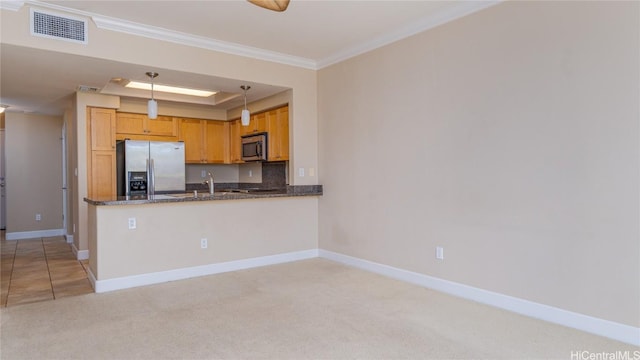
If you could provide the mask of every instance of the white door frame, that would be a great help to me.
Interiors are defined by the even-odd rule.
[[[5,129],[0,129],[0,188],[0,229],[5,230],[6,228],[6,196],[5,163]]]
[[[67,195],[68,191],[67,176],[67,160],[66,137],[66,121],[62,127],[62,134],[61,138],[62,150],[62,198],[63,212],[62,216],[63,222],[63,233],[65,236],[68,235],[67,229],[68,213]]]

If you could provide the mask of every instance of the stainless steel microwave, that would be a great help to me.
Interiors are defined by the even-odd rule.
[[[242,136],[242,161],[267,161],[267,133],[258,133],[254,134]]]

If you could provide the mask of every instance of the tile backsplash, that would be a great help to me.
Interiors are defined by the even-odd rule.
[[[212,171],[214,175],[216,186],[220,185],[231,188],[244,187],[277,188],[283,188],[288,184],[287,177],[287,162],[284,161],[280,162],[270,162],[254,163],[221,165],[200,165],[194,164],[187,165],[187,190],[200,189],[206,189],[206,185],[201,183],[207,179],[201,177],[202,171]],[[247,175],[251,172],[251,176]]]
[[[270,188],[283,187],[287,186],[286,168],[287,163],[283,161],[284,162],[262,162],[262,186]]]

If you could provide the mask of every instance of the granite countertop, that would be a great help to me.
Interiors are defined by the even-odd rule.
[[[92,205],[128,205],[158,203],[170,203],[196,201],[232,200],[245,199],[253,199],[283,197],[308,196],[319,196],[323,194],[322,185],[299,185],[297,186],[288,186],[281,188],[273,188],[269,189],[261,188],[217,188],[213,195],[209,194],[208,190],[196,189],[197,195],[193,190],[185,193],[175,194],[159,194],[148,196],[129,196],[106,199],[90,199],[86,198],[83,200]],[[190,190],[188,186],[186,190]]]

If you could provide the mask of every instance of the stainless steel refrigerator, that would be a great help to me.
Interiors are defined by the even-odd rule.
[[[158,193],[172,193],[185,192],[185,151],[183,142],[142,141],[138,140],[125,140],[117,143],[116,149],[117,159],[117,187],[119,196],[152,195]]]

